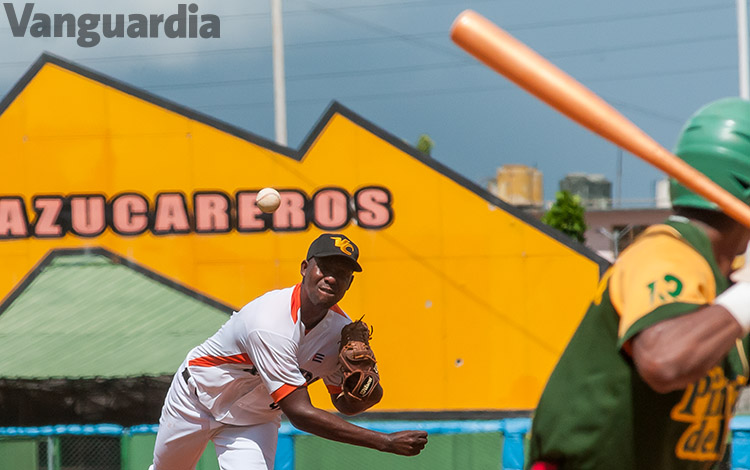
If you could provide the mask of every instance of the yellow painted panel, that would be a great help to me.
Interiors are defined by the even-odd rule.
[[[355,319],[362,315],[375,329],[373,343],[380,365],[385,396],[375,410],[458,410],[534,408],[547,377],[580,318],[598,280],[597,264],[544,232],[490,203],[490,195],[467,188],[438,170],[439,165],[417,159],[400,149],[396,140],[345,112],[334,113],[300,160],[273,152],[258,142],[226,133],[190,116],[181,115],[60,66],[46,64],[0,117],[0,136],[4,150],[0,157],[0,198],[22,197],[30,223],[35,221],[34,196],[103,195],[110,204],[121,193],[137,193],[153,212],[159,193],[183,194],[192,225],[189,233],[158,235],[151,224],[143,234],[119,235],[109,226],[101,235],[85,238],[68,233],[63,238],[0,240],[0,297],[5,297],[49,250],[62,247],[102,246],[197,291],[237,308],[268,290],[298,283],[301,261],[311,240],[323,231],[312,223],[295,231],[266,230],[252,233],[237,231],[239,213],[237,193],[272,186],[306,197],[306,214],[321,215],[310,199],[322,188],[337,188],[349,196],[349,222],[341,229],[359,245],[364,272],[356,275],[354,285],[340,306]],[[231,222],[226,233],[195,233],[196,211],[193,197],[202,191],[226,196],[230,211],[212,215]],[[392,212],[390,224],[373,228],[360,226],[372,212],[356,212],[355,194],[372,186],[392,198],[378,207]],[[325,388],[316,385],[310,388],[315,403],[331,409]],[[0,239],[9,230],[0,219]]]

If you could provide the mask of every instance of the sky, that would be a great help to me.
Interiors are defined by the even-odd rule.
[[[666,148],[671,149],[684,122],[701,106],[719,98],[739,95],[736,1],[727,0],[600,1],[596,0],[282,0],[288,145],[296,150],[334,100],[391,134],[414,145],[423,133],[435,141],[431,157],[484,187],[504,164],[525,164],[538,168],[544,175],[544,199],[552,200],[562,178],[570,173],[604,174],[613,184],[613,194],[625,206],[648,206],[654,197],[654,184],[665,175],[574,123],[472,58],[449,39],[451,23],[464,9],[472,9],[516,37],[604,99]],[[15,37],[11,28],[8,7],[21,16],[26,2],[7,0],[0,12],[0,95],[4,96],[44,51],[275,141],[270,0],[196,0],[197,15],[217,15],[220,20],[220,38],[166,38],[162,30],[158,38],[103,38],[95,47],[80,47],[76,38]],[[178,1],[150,0],[71,1],[41,0],[33,1],[33,14],[162,14],[168,16],[177,13]]]

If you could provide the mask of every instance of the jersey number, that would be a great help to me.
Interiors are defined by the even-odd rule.
[[[682,281],[678,278],[670,274],[666,274],[663,279],[663,282],[655,281],[648,284],[651,304],[654,304],[657,300],[661,303],[665,302],[667,298],[665,294],[670,296],[673,299],[679,296],[682,291],[683,287]]]

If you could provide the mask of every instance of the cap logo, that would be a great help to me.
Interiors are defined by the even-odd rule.
[[[352,245],[351,241],[342,237],[330,237],[334,241],[334,245],[338,248],[344,253],[348,255],[353,255],[354,251],[353,245]]]

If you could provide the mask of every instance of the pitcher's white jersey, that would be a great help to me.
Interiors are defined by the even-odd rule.
[[[250,302],[228,320],[219,331],[189,353],[187,359],[187,370],[194,379],[199,400],[219,422],[235,425],[249,425],[267,422],[279,422],[281,413],[276,403],[298,387],[322,377],[330,393],[341,392],[342,377],[338,369],[338,346],[341,328],[352,320],[337,306],[332,307],[321,322],[307,332],[299,314],[301,285],[268,292]]]

